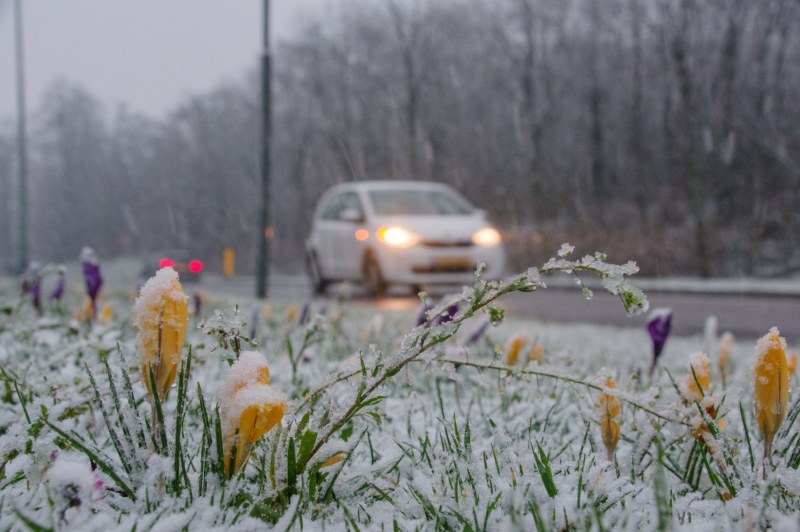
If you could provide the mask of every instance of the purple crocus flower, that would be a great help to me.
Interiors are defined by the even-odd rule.
[[[29,265],[22,278],[21,287],[23,296],[30,296],[36,311],[40,314],[42,313],[41,302],[41,267],[39,263],[33,260]]]
[[[99,262],[97,255],[91,247],[84,247],[81,252],[80,259],[87,292],[92,304],[92,318],[96,313],[96,302],[98,295],[103,283]]]
[[[416,320],[416,326],[420,326],[426,323],[428,319],[427,316],[427,312],[433,308],[433,302],[429,299],[426,298],[422,303],[417,315]]]
[[[301,310],[299,322],[299,325],[304,325],[307,321],[309,316],[310,306],[310,305],[307,301],[303,306]]]
[[[202,295],[198,292],[193,292],[193,300],[195,316],[199,316],[202,309],[203,301]]]
[[[489,319],[484,319],[473,331],[468,338],[466,342],[467,345],[475,343],[483,337],[489,326]]]
[[[457,312],[459,308],[457,304],[453,304],[448,306],[446,310],[439,315],[436,321],[437,325],[445,324],[451,322],[453,318]]]
[[[662,352],[668,337],[671,329],[672,308],[657,308],[650,313],[647,323],[647,329],[652,341],[653,347],[653,359],[650,371],[651,377],[654,370],[658,359]]]
[[[65,275],[63,269],[58,271],[58,276],[55,284],[49,296],[49,300],[52,304],[52,302],[60,302],[62,298],[65,291]]]

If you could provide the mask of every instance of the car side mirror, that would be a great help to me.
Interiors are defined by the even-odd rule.
[[[339,220],[348,222],[357,223],[363,222],[364,218],[362,213],[355,209],[343,209],[339,214]]]

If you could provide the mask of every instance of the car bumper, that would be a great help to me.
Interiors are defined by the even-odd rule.
[[[475,270],[480,263],[487,265],[483,276],[488,279],[499,279],[504,276],[506,264],[505,253],[503,246],[483,247],[477,246],[442,248],[435,248],[423,246],[416,246],[406,249],[397,249],[381,246],[376,251],[382,274],[387,283],[398,284],[472,284]]]

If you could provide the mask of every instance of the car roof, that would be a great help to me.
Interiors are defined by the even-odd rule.
[[[367,180],[365,181],[356,181],[343,183],[332,187],[329,191],[330,193],[347,191],[348,190],[374,190],[403,189],[426,190],[443,189],[452,190],[452,187],[444,183],[429,181],[391,180]]]

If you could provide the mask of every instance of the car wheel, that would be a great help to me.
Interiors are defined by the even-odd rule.
[[[324,295],[326,289],[328,285],[328,281],[322,277],[321,272],[316,255],[313,251],[308,251],[306,258],[307,258],[306,262],[308,273],[311,283],[312,293],[315,295]]]
[[[380,266],[375,258],[370,254],[368,254],[365,259],[363,270],[363,282],[369,296],[374,297],[382,297],[386,295],[387,289],[387,284],[381,272]]]

